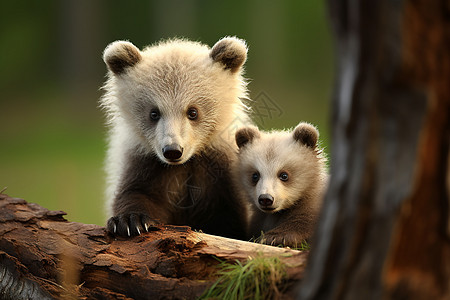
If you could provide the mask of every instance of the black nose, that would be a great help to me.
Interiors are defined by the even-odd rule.
[[[258,197],[258,201],[261,206],[266,207],[272,206],[274,199],[270,194],[262,194]]]
[[[175,160],[179,159],[182,155],[183,149],[180,145],[176,144],[172,144],[166,146],[162,149],[163,155],[166,159],[171,160]]]

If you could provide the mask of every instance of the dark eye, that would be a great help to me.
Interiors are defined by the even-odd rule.
[[[150,115],[150,119],[153,121],[157,121],[159,120],[161,116],[159,110],[155,109],[153,109],[152,111],[151,109]]]
[[[252,182],[256,184],[259,180],[260,178],[260,174],[257,172],[256,172],[252,174]]]
[[[279,179],[283,181],[287,181],[289,178],[288,174],[285,172],[281,172],[279,175]]]
[[[198,110],[195,108],[189,108],[188,113],[187,111],[187,115],[190,120],[194,120],[198,118]]]

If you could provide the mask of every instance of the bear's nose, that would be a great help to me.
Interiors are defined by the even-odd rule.
[[[175,160],[179,159],[182,155],[183,149],[180,145],[176,144],[172,144],[166,146],[162,149],[163,155],[166,159],[171,160]]]
[[[272,206],[274,199],[270,194],[261,194],[258,198],[258,200],[259,204],[263,207],[268,207]]]

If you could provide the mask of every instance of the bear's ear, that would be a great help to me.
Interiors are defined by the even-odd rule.
[[[225,67],[225,69],[230,69],[234,73],[238,71],[242,66],[245,62],[247,57],[247,47],[245,41],[235,37],[225,37],[218,41],[213,47],[210,53],[210,57],[214,60],[213,61],[222,63]]]
[[[108,67],[114,74],[118,75],[124,72],[127,67],[131,67],[138,63],[142,58],[141,54],[138,48],[131,43],[126,41],[115,41],[107,46],[104,51],[103,56],[104,61]]]
[[[260,133],[258,129],[257,128],[252,126],[253,127],[245,127],[238,130],[235,135],[236,143],[239,149],[240,148],[253,141],[253,139],[258,138],[260,137]]]
[[[300,122],[296,127],[293,132],[293,136],[294,140],[306,146],[314,149],[317,145],[319,134],[318,130],[312,125],[304,122]]]

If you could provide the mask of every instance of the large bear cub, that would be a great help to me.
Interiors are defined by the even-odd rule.
[[[240,203],[231,191],[230,164],[236,159],[237,149],[234,139],[235,128],[249,123],[248,111],[242,100],[247,98],[246,82],[242,75],[247,55],[247,48],[245,42],[232,36],[217,42],[212,49],[200,43],[177,39],[163,42],[140,50],[128,41],[115,41],[105,49],[103,58],[108,68],[108,79],[104,87],[105,93],[101,100],[101,105],[106,111],[110,128],[106,167],[107,173],[107,195],[111,217],[107,223],[107,230],[113,234],[123,236],[139,235],[158,221],[166,224],[185,225],[213,234],[237,238],[243,238],[245,223],[245,216]]]
[[[291,132],[284,131],[262,132],[255,127],[246,127],[236,131],[236,143],[240,149],[239,159],[235,162],[233,176],[236,187],[242,198],[249,203],[251,210],[249,226],[249,236],[257,237],[264,231],[262,241],[269,244],[298,247],[302,241],[311,237],[317,218],[328,179],[326,167],[326,160],[317,144],[319,133],[314,126],[302,122]]]

